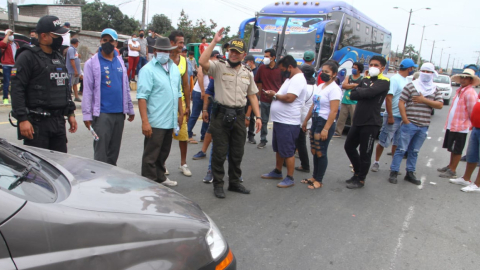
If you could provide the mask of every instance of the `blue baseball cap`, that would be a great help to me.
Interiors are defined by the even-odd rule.
[[[401,65],[400,63],[400,68],[403,69],[404,69],[412,67],[418,68],[418,64],[417,66],[412,59],[407,58],[407,59],[402,60]]]
[[[105,35],[110,35],[116,42],[118,39],[118,35],[116,31],[115,30],[110,28],[107,28],[102,31],[101,36],[102,38]]]

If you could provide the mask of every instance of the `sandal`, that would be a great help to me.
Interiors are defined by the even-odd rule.
[[[191,144],[198,144],[198,142],[192,138],[191,138],[187,141]]]
[[[323,187],[323,183],[316,181],[315,181],[311,183],[310,182],[308,188],[313,190],[314,189],[322,188]],[[318,183],[319,185],[320,186],[315,186],[315,183]]]
[[[313,180],[308,179],[304,179],[300,181],[301,183],[305,184],[309,184],[309,185],[313,183],[315,180],[311,181]]]

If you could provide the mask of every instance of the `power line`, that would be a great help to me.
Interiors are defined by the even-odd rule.
[[[236,5],[232,4],[228,2],[220,1],[222,0],[216,0],[223,4],[229,6],[229,7],[241,12],[245,13],[246,14],[251,15],[251,12],[244,9],[240,8]]]

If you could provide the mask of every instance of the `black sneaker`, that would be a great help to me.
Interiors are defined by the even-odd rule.
[[[214,187],[214,195],[218,198],[222,199],[225,198],[225,194],[223,188],[224,187]]]
[[[347,184],[346,188],[347,187],[349,189],[357,189],[362,188],[364,187],[364,183],[361,182],[360,179],[357,178],[356,180],[351,183]]]
[[[246,194],[250,194],[250,190],[246,189],[242,184],[229,184],[228,191],[237,192],[237,193]]]
[[[350,184],[357,180],[358,180],[358,176],[355,175],[353,176],[349,179],[345,181],[347,184]]]
[[[421,181],[416,178],[415,172],[412,171],[410,172],[407,171],[407,173],[404,179],[405,180],[410,182],[416,185],[421,185]]]
[[[255,139],[253,137],[249,137],[251,138],[248,138],[248,143],[252,144],[256,144],[257,143]]]
[[[392,171],[391,170],[390,175],[388,179],[389,182],[393,184],[397,184],[397,180],[398,172],[394,171]]]

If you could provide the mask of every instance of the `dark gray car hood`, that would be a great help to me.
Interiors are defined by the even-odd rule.
[[[131,172],[108,164],[77,156],[31,147],[22,147],[44,159],[57,167],[69,178],[71,185],[71,192],[67,199],[58,203],[65,206],[85,210],[116,213],[156,215],[194,219],[203,222],[208,222],[208,219],[197,204],[176,192],[162,185]]]

